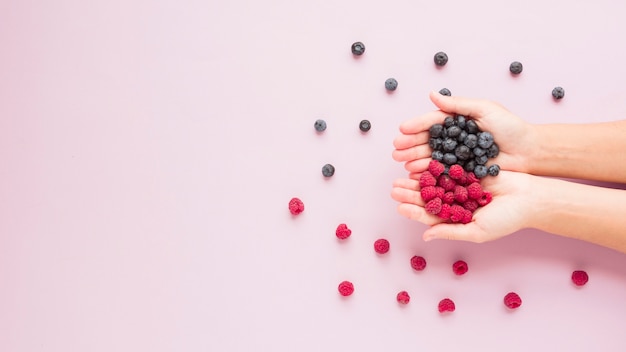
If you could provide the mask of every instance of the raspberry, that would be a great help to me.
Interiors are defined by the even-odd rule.
[[[441,210],[442,206],[442,203],[441,198],[435,198],[426,203],[425,208],[427,212],[434,215],[438,214]]]
[[[522,302],[521,298],[520,297],[517,293],[513,292],[510,292],[505,295],[504,299],[504,303],[507,307],[511,309],[515,309],[521,306]]]
[[[458,202],[459,203],[463,203],[467,201],[468,199],[468,192],[466,188],[462,186],[458,185],[456,185],[454,191],[454,200]]]
[[[480,181],[480,179],[476,177],[477,176],[473,173],[473,169],[472,168],[472,172],[468,172],[467,175],[467,184],[475,183],[479,183]]]
[[[438,311],[441,313],[447,312],[451,312],[455,311],[455,304],[452,300],[448,298],[444,298],[439,302],[438,307]]]
[[[410,261],[411,265],[412,268],[417,271],[421,271],[424,270],[427,264],[425,258],[424,258],[420,256],[413,256]]]
[[[437,66],[445,66],[448,61],[448,57],[446,53],[444,52],[437,52],[434,56],[434,61]]]
[[[463,203],[463,207],[467,210],[473,213],[475,211],[478,209],[479,205],[476,201],[477,200],[469,199],[467,201]]]
[[[426,202],[427,202],[433,199],[437,196],[437,191],[435,187],[433,186],[426,186],[428,187],[421,188],[420,192],[422,199]]]
[[[351,231],[347,226],[346,224],[342,223],[343,224],[339,224],[336,230],[336,237],[342,240],[346,239],[351,235]]]
[[[466,186],[468,183],[468,179],[467,172],[464,172],[461,177],[457,180],[456,179],[457,185]]]
[[[428,170],[432,176],[437,177],[439,177],[443,172],[445,167],[442,163],[436,160],[431,160],[428,166]]]
[[[468,266],[466,262],[462,260],[459,260],[454,263],[453,264],[453,272],[457,275],[461,275],[465,274],[468,270]]]
[[[371,128],[371,124],[369,120],[362,120],[359,125],[359,129],[363,132],[368,132]]]
[[[465,216],[465,210],[462,206],[455,204],[450,207],[450,220],[455,223],[458,222],[462,221]]]
[[[397,301],[401,304],[408,304],[410,300],[410,298],[409,294],[405,291],[402,291],[397,294]]]
[[[374,246],[375,251],[380,254],[384,254],[388,252],[390,247],[389,241],[385,239],[379,239],[375,241]]]
[[[453,191],[457,183],[453,180],[447,175],[444,174],[439,176],[438,181],[438,186],[442,187],[445,191]]]
[[[443,88],[438,92],[442,95],[449,96],[451,96],[451,91],[447,88]]]
[[[561,87],[555,87],[552,91],[552,95],[554,99],[559,100],[563,98],[564,96],[564,89]]]
[[[446,192],[443,196],[442,198],[442,202],[445,204],[452,205],[454,202],[455,201],[455,197],[454,192]]]
[[[331,177],[334,175],[335,171],[335,167],[331,164],[325,164],[322,169],[322,173],[324,177]]]
[[[421,188],[429,186],[435,186],[437,183],[437,179],[428,171],[424,171],[421,175],[419,179],[419,184]]]
[[[351,49],[352,54],[356,56],[359,56],[363,54],[365,50],[365,47],[363,43],[361,42],[356,42],[352,44]]]
[[[450,219],[451,213],[451,207],[449,204],[443,203],[440,211],[438,215],[441,219],[447,220]]]
[[[352,295],[353,291],[354,293],[354,288],[353,284],[349,281],[344,281],[339,284],[338,289],[339,293],[344,297]]]
[[[474,182],[467,186],[468,196],[471,199],[477,200],[481,198],[483,194],[483,191],[481,186],[479,182]]]
[[[463,169],[464,168],[460,165],[456,164],[450,166],[449,173],[450,178],[455,179],[453,180],[458,180],[462,177],[465,172]]]
[[[477,204],[478,202],[479,206],[484,206],[488,204],[492,201],[492,196],[490,192],[483,192],[482,196],[478,199],[477,200]]]
[[[577,271],[573,271],[571,278],[573,282],[576,286],[581,286],[585,285],[588,281],[588,275],[585,271],[579,270],[575,270]]]
[[[395,91],[397,88],[398,84],[397,80],[393,78],[390,78],[385,81],[385,88],[389,91]]]
[[[446,193],[444,189],[442,187],[436,186],[435,189],[436,198],[443,198],[444,194]]]
[[[472,212],[466,209],[464,211],[464,215],[460,222],[463,224],[467,224],[467,223],[471,222],[473,216]]]
[[[516,75],[521,73],[523,69],[523,64],[517,61],[515,61],[511,63],[509,69],[511,73]]]
[[[322,119],[315,120],[314,127],[317,132],[323,132],[327,127],[327,126],[326,122]]]
[[[297,215],[304,211],[304,205],[302,201],[298,198],[292,198],[289,203],[289,209],[292,215]]]

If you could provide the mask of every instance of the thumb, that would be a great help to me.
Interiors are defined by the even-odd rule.
[[[456,224],[442,223],[434,225],[428,229],[423,234],[424,241],[430,241],[434,239],[459,240],[474,242],[480,242],[480,238],[484,237],[482,235],[483,231],[477,226],[475,222],[471,222],[467,224]]]
[[[434,104],[441,110],[447,113],[453,114],[457,114],[474,117],[474,118],[481,117],[484,113],[487,102],[483,100],[467,98],[455,96],[446,96],[433,91],[430,91],[429,97]]]

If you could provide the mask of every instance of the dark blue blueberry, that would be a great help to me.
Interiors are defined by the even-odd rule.
[[[315,120],[314,127],[317,132],[323,132],[327,127],[327,125],[325,121],[321,119]]]
[[[457,115],[456,118],[456,122],[457,126],[458,126],[462,129],[466,129],[466,123],[467,119],[462,115]]]
[[[443,142],[442,147],[444,151],[446,151],[450,152],[454,151],[457,145],[457,141],[454,139],[450,138],[446,138]]]
[[[329,177],[333,176],[335,171],[335,167],[334,166],[330,164],[325,164],[322,169],[322,173],[324,177]]]
[[[487,162],[488,161],[488,157],[485,155],[481,155],[483,156],[478,156],[474,158],[476,164],[481,165],[485,165]]]
[[[439,150],[442,148],[443,140],[444,139],[438,138],[430,138],[429,141],[429,146],[434,150]]]
[[[455,125],[455,121],[453,117],[451,116],[446,116],[444,120],[444,125],[447,129],[448,128]]]
[[[359,56],[363,54],[365,50],[365,47],[363,43],[361,42],[354,42],[351,47],[351,51],[353,55]]]
[[[476,166],[476,164],[474,160],[467,160],[467,161],[464,167],[465,171],[469,172],[473,172]]]
[[[486,176],[487,174],[487,167],[483,165],[477,165],[474,169],[474,173],[477,178],[482,178]]]
[[[397,88],[398,84],[397,80],[393,78],[390,78],[385,81],[385,88],[389,91],[395,91]]]
[[[369,120],[362,120],[359,125],[359,129],[363,132],[368,132],[371,128],[371,124]]]
[[[478,157],[482,156],[486,154],[486,150],[482,148],[478,147],[476,147],[472,149],[473,154]]]
[[[469,133],[463,142],[465,145],[472,149],[476,147],[477,145],[478,137],[474,134]]]
[[[564,89],[561,87],[555,87],[552,91],[552,95],[554,98],[555,99],[559,100],[563,98],[565,93],[564,94]]]
[[[443,163],[447,165],[452,165],[456,163],[457,161],[457,157],[452,153],[445,153],[443,156]]]
[[[449,173],[450,165],[444,163],[444,169],[443,174],[448,175]]]
[[[442,95],[449,96],[451,96],[451,91],[447,88],[443,88],[438,92]]]
[[[440,137],[444,127],[440,124],[435,124],[431,126],[429,130],[430,137],[436,138]]]
[[[447,136],[451,138],[454,138],[459,136],[462,130],[460,127],[456,126],[452,126],[447,129]]]
[[[459,160],[466,160],[471,158],[472,156],[472,154],[470,150],[467,146],[463,145],[459,145],[455,150],[455,154]]]
[[[488,148],[487,152],[487,156],[490,158],[494,158],[498,156],[499,152],[499,148],[495,143],[490,147]]]
[[[471,134],[476,134],[479,130],[477,125],[475,121],[471,120],[467,120],[466,125],[466,131]]]
[[[442,161],[444,156],[444,153],[442,151],[438,150],[434,150],[431,154],[431,158],[435,160]]]
[[[437,52],[434,56],[434,61],[437,66],[445,66],[448,61],[448,57],[446,53],[444,52]]]
[[[497,176],[499,173],[500,169],[499,165],[495,164],[489,166],[487,171],[489,175],[493,176]]]
[[[492,146],[494,142],[494,138],[492,134],[489,132],[480,132],[478,135],[478,145],[482,148],[487,149]]]
[[[462,141],[463,143],[465,139],[468,135],[469,134],[465,131],[463,129],[457,138],[457,141],[461,143]]]
[[[523,69],[523,65],[519,62],[517,61],[515,61],[511,63],[509,69],[512,74],[516,74],[516,75],[521,73]]]

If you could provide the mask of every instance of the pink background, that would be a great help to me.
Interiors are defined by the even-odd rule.
[[[583,5],[567,1],[273,1],[153,1],[3,0],[0,9],[0,351],[383,351],[390,350],[623,351],[626,347],[626,256],[612,250],[527,229],[493,243],[422,242],[424,226],[400,217],[389,195],[392,181],[406,172],[390,157],[399,122],[434,109],[426,93],[448,86],[452,94],[495,99],[532,123],[605,121],[626,118],[625,2],[606,0]],[[501,298],[509,291],[517,291],[524,301],[520,310],[506,311]],[[458,307],[455,313],[441,317],[435,307],[442,297],[453,297]],[[572,270],[582,268],[591,275],[587,287],[575,288],[569,279]],[[372,242],[381,236],[391,240],[391,252],[381,258],[373,253]],[[336,285],[345,278],[355,283],[356,293],[348,299],[339,298]],[[294,195],[304,200],[306,211],[292,219],[286,205]],[[353,229],[352,238],[341,244],[334,237],[335,227],[343,221]],[[409,266],[409,258],[417,253],[429,260],[426,270],[417,274]],[[450,264],[464,258],[471,269],[464,277],[454,277]],[[432,56],[443,49],[451,59],[441,71],[434,68]],[[356,61],[349,52],[351,43],[363,40],[367,53]],[[319,170],[328,161],[338,168],[334,178],[325,181]],[[515,59],[524,63],[524,72],[517,78],[508,73],[508,64]],[[409,306],[399,307],[394,298],[401,289],[413,296]],[[388,76],[398,79],[399,90],[388,95],[382,85]],[[312,122],[323,117],[329,125],[324,135],[315,135]],[[555,104],[550,91],[557,85],[565,87],[566,98]],[[358,122],[365,117],[374,125],[367,135],[359,133]]]

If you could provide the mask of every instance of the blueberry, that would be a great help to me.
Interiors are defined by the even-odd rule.
[[[471,148],[475,148],[477,145],[478,137],[474,134],[469,133],[463,142],[467,147]]]
[[[443,130],[444,126],[440,124],[435,124],[431,126],[429,130],[430,136],[431,137],[437,138],[440,137]]]
[[[432,159],[436,160],[441,161],[443,160],[444,154],[442,151],[438,150],[434,150],[431,154]]]
[[[489,175],[493,176],[497,176],[499,173],[500,169],[499,165],[495,164],[489,166],[487,171]]]
[[[479,130],[477,125],[475,121],[471,120],[468,120],[466,123],[466,131],[471,134],[476,134]]]
[[[434,56],[434,61],[437,66],[445,66],[448,61],[448,57],[446,53],[444,52],[437,52]]]
[[[442,95],[449,96],[451,96],[451,91],[447,88],[443,88],[438,92]]]
[[[523,69],[523,65],[519,62],[517,61],[515,61],[511,63],[509,69],[512,74],[516,74],[516,75],[521,73]]]
[[[354,42],[351,47],[351,51],[353,55],[359,56],[363,54],[365,50],[365,47],[363,43],[361,42]]]
[[[450,165],[444,163],[444,169],[443,174],[448,175],[449,173]]]
[[[467,160],[465,165],[464,167],[465,171],[469,172],[473,172],[477,164],[476,164],[474,160]]]
[[[485,155],[481,155],[483,156],[478,156],[474,158],[476,164],[481,165],[485,165],[487,162],[488,161],[488,157]]]
[[[466,160],[471,158],[472,156],[472,154],[470,150],[467,146],[463,145],[459,145],[455,150],[455,154],[459,160]]]
[[[457,141],[460,142],[464,142],[465,139],[468,135],[469,134],[465,131],[463,129],[457,138]]]
[[[459,136],[462,130],[460,127],[456,126],[452,126],[447,129],[447,136],[451,138],[454,138]]]
[[[334,166],[330,164],[325,164],[322,169],[322,173],[324,177],[329,177],[333,176],[335,171],[335,167]]]
[[[486,149],[492,146],[494,142],[494,140],[493,135],[489,132],[480,132],[478,135],[478,145],[482,148]]]
[[[452,165],[456,163],[457,162],[457,158],[454,154],[450,153],[445,153],[442,160],[444,164],[448,165]]]
[[[482,148],[478,147],[476,147],[472,149],[473,154],[477,157],[478,157],[482,156],[486,154],[486,150]]]
[[[393,78],[390,78],[385,81],[385,88],[389,91],[395,91],[397,88],[398,84],[397,80]]]
[[[359,125],[359,129],[363,132],[368,132],[371,128],[371,124],[369,120],[362,120]]]
[[[474,169],[474,173],[477,178],[482,178],[486,176],[487,174],[487,167],[483,165],[477,165]]]
[[[466,129],[466,124],[467,120],[465,116],[461,115],[457,115],[456,118],[456,122],[457,126],[458,126],[462,129]]]
[[[490,147],[488,148],[487,152],[487,156],[490,158],[494,158],[498,156],[499,152],[499,148],[495,143]]]
[[[314,127],[317,132],[321,132],[325,130],[327,128],[327,124],[326,123],[323,119],[319,119],[315,121],[314,126]]]
[[[554,98],[555,99],[559,100],[563,98],[564,96],[564,89],[561,87],[555,87],[552,91],[552,95]]]
[[[457,145],[458,144],[456,140],[451,138],[446,138],[443,142],[442,146],[444,151],[446,151],[450,152],[454,151]]]
[[[446,116],[444,120],[444,125],[447,129],[448,128],[455,125],[455,121],[453,117],[451,116]]]
[[[439,150],[442,148],[443,140],[444,139],[438,138],[430,138],[429,141],[429,146],[434,150]]]

